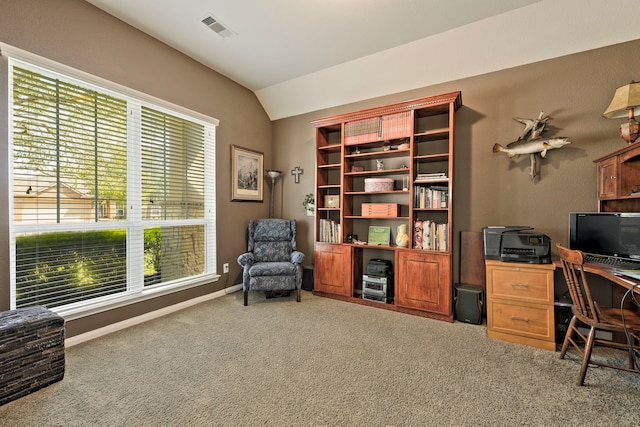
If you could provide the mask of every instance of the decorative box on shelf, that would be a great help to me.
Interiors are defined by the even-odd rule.
[[[399,204],[389,203],[362,203],[362,217],[388,217],[393,218],[398,217],[399,208]]]
[[[339,195],[325,195],[324,198],[324,207],[327,208],[339,208],[340,204]]]
[[[394,184],[394,180],[391,178],[366,178],[364,181],[364,192],[378,192],[393,191]]]

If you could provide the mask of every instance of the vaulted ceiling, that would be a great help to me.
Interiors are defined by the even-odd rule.
[[[640,38],[640,8],[636,0],[581,1],[575,0],[224,0],[85,0],[253,91],[273,120],[374,97],[430,85]]]

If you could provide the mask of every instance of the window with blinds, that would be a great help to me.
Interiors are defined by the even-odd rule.
[[[178,219],[203,218],[204,212],[204,127],[196,123],[191,123],[176,117],[143,107],[142,112],[141,142],[142,146],[142,197],[143,219]]]
[[[11,234],[15,262],[12,268],[12,308],[39,305],[50,307],[78,307],[128,295],[135,295],[150,287],[177,286],[215,275],[214,152],[215,118],[208,122],[103,88],[19,61],[11,62],[12,183],[13,202]]]
[[[13,67],[13,167],[14,223],[70,223],[114,219],[116,215],[115,204],[126,202],[127,130],[127,105],[126,101],[50,77],[19,67]]]

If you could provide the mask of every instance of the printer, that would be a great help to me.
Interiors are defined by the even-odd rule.
[[[551,264],[551,243],[550,239],[547,235],[533,231],[533,227],[523,226],[491,226],[483,228],[484,256],[485,260],[498,260],[504,262],[514,262],[536,264]]]

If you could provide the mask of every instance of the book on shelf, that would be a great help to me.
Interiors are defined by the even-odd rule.
[[[381,121],[381,138],[384,140],[396,139],[401,138],[405,138],[410,136],[412,120],[412,116],[410,111],[409,111],[382,116]]]
[[[448,208],[448,201],[449,189],[445,186],[431,186],[427,187],[417,185],[419,186],[414,186],[413,192],[414,198],[414,202],[413,204],[414,208]]]
[[[380,245],[389,246],[390,240],[390,227],[384,226],[369,226],[368,239],[368,245]]]
[[[380,140],[389,140],[409,137],[411,132],[412,119],[412,115],[410,111],[403,112],[353,121],[345,124],[345,144],[350,145],[362,143],[372,142]]]
[[[413,241],[413,248],[418,249],[440,251],[448,251],[449,246],[448,237],[448,223],[440,223],[430,220],[414,220]]]
[[[373,118],[364,119],[351,122],[345,124],[345,133],[344,142],[346,145],[350,145],[369,142],[378,140],[381,135],[381,121],[380,117],[375,117]]]
[[[447,176],[445,172],[439,172],[435,173],[418,173],[413,181],[417,183],[420,182],[426,182],[436,180],[440,180],[447,179]]]
[[[340,239],[341,233],[341,225],[335,221],[331,220],[323,219],[319,219],[319,232],[318,239],[320,242],[333,243],[341,243]]]

